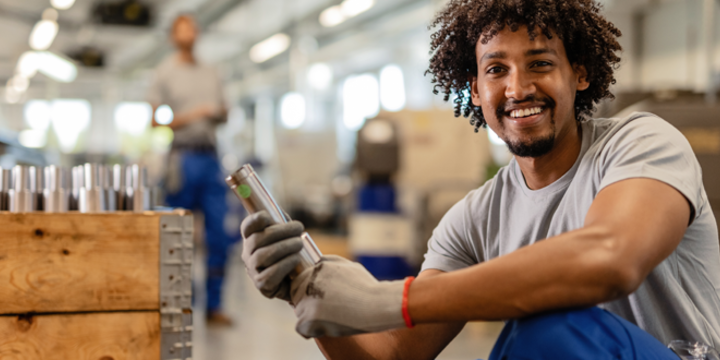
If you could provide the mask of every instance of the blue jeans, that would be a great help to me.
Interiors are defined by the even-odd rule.
[[[582,359],[615,360],[619,359],[648,360],[679,360],[678,356],[652,336],[635,325],[618,316],[597,307],[587,309],[569,310],[537,315],[509,321],[503,329],[491,353],[489,360],[538,360],[561,359],[565,360]]]
[[[215,311],[220,309],[222,283],[224,278],[228,251],[234,240],[226,234],[223,224],[228,208],[226,202],[227,187],[223,181],[219,163],[216,154],[208,152],[182,152],[181,157],[181,173],[169,176],[181,176],[181,186],[179,191],[167,194],[166,201],[169,206],[186,208],[191,210],[200,209],[204,214],[207,255],[207,273],[206,286],[208,311]]]

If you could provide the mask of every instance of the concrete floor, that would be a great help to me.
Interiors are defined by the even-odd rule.
[[[196,302],[194,311],[193,360],[315,360],[324,358],[312,340],[306,340],[294,331],[295,319],[292,309],[283,301],[266,299],[253,287],[247,276],[243,265],[238,254],[234,254],[228,268],[223,302],[227,312],[235,322],[235,326],[228,328],[206,327],[204,319],[204,293],[197,290],[205,288],[202,282],[205,272],[201,255],[197,256],[194,269]],[[469,323],[451,344],[438,356],[437,360],[467,360],[486,359],[502,327],[502,323]]]

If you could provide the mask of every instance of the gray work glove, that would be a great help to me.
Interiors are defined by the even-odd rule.
[[[361,333],[378,332],[395,328],[405,327],[402,311],[402,304],[404,281],[378,281],[361,265],[338,256],[328,255],[312,268],[305,270],[293,280],[291,292],[297,318],[296,331],[305,337],[338,336],[347,336]]]
[[[304,246],[300,237],[304,230],[302,223],[295,221],[283,224],[273,224],[273,220],[265,210],[246,216],[241,225],[241,231],[244,239],[242,256],[249,276],[263,295],[269,298],[279,298],[290,302],[290,281],[287,276],[301,262],[299,253]]]

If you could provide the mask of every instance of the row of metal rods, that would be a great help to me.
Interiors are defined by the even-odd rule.
[[[92,163],[87,163],[69,169],[53,165],[41,167],[17,165],[11,169],[0,169],[0,209],[18,213],[35,211],[56,212],[79,211],[83,213],[92,213],[114,211],[130,211],[141,212],[151,209],[151,193],[147,178],[147,169],[136,164],[126,166],[118,164],[110,166]]]

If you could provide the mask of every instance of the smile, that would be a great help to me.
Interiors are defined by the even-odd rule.
[[[526,117],[537,114],[542,112],[542,107],[534,107],[532,108],[524,109],[512,110],[510,113],[510,117],[513,118],[521,118]]]

